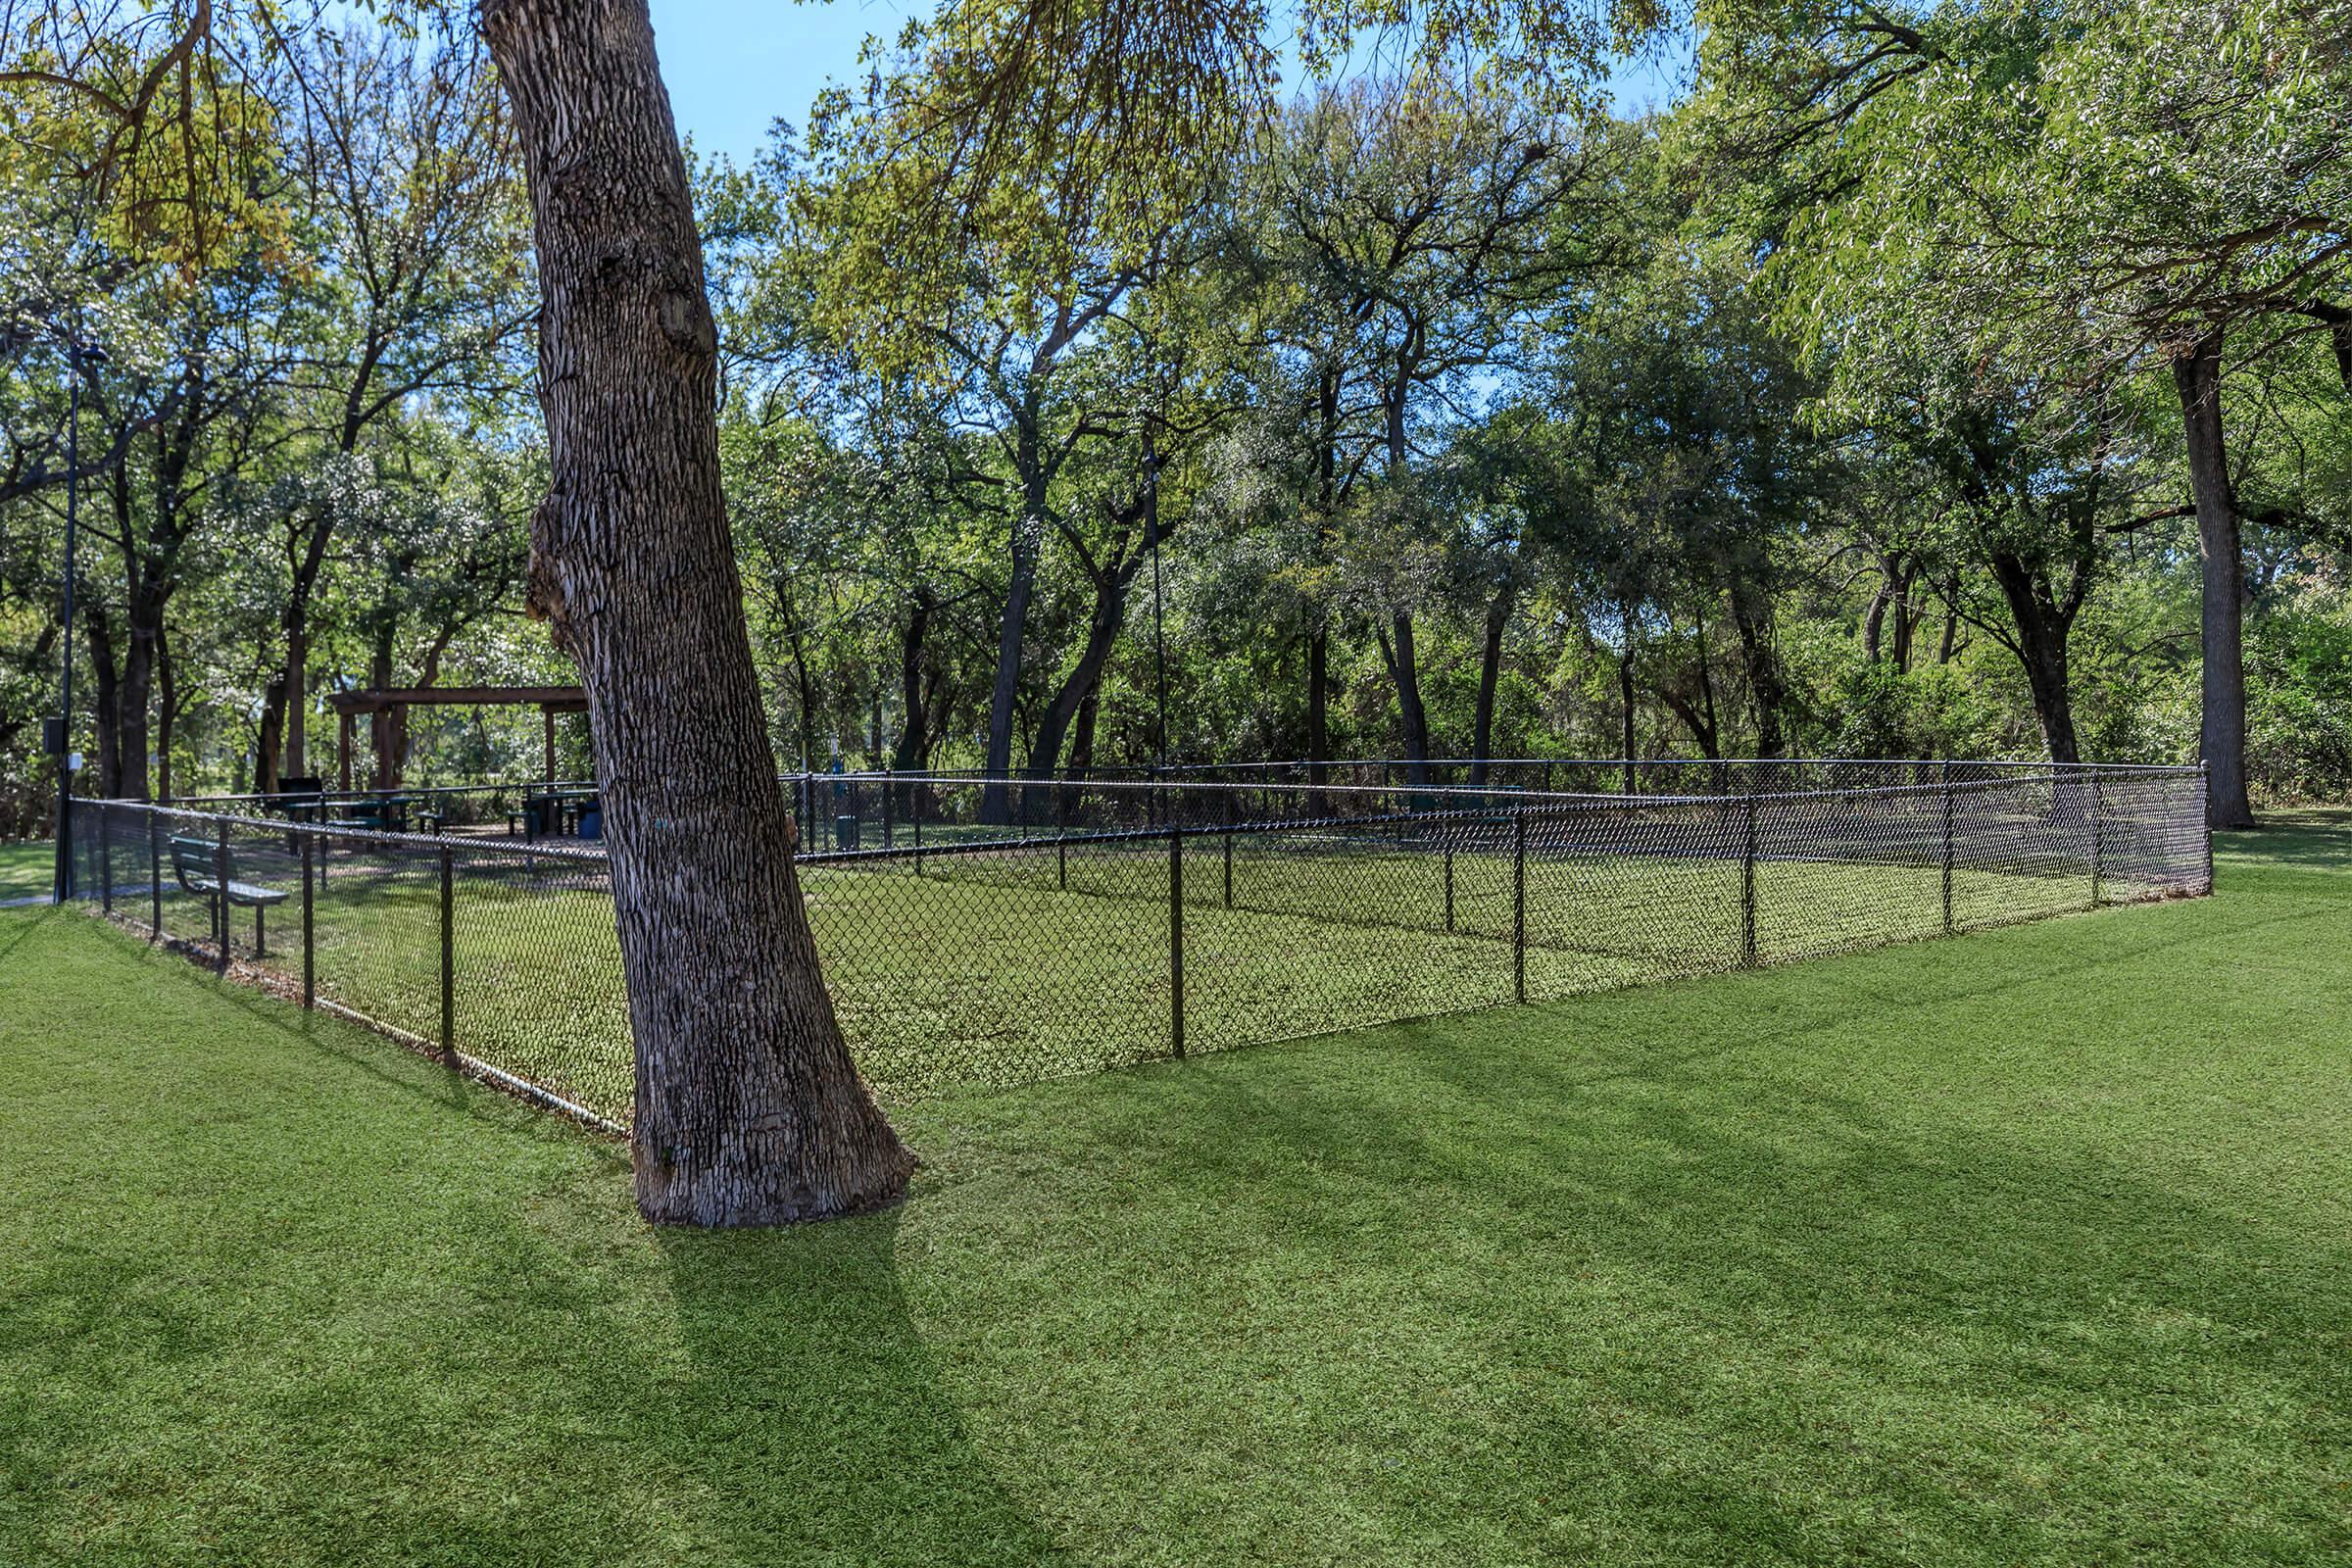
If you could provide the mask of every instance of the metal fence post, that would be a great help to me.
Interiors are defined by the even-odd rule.
[[[914,857],[913,861],[914,874],[919,876],[923,874],[922,834],[922,784],[917,783],[911,792],[912,815],[911,822]]]
[[[1182,831],[1180,827],[1169,830],[1169,942],[1171,984],[1171,1024],[1172,1055],[1182,1057],[1185,1054],[1185,970],[1183,953],[1183,891]]]
[[[445,844],[439,852],[440,889],[440,964],[441,1045],[445,1054],[454,1055],[454,881],[452,852]]]
[[[1443,859],[1445,930],[1450,935],[1456,928],[1455,898],[1454,852],[1452,840],[1449,833],[1444,841]]]
[[[1232,829],[1238,817],[1238,797],[1231,792],[1223,796],[1225,817],[1227,826],[1223,838],[1222,852],[1223,859],[1223,906],[1229,909],[1233,906],[1234,852],[1234,835]]]
[[[1055,841],[1057,875],[1057,889],[1063,891],[1067,889],[1066,837],[1057,837]]]
[[[2213,847],[2213,833],[2210,814],[2210,762],[2201,758],[2198,764],[2198,784],[2196,808],[2196,816],[2202,827],[2204,858],[2204,894],[2212,895],[2215,884],[2215,872]]]
[[[1527,826],[1525,807],[1514,808],[1514,888],[1513,920],[1514,1001],[1524,1003],[1526,998],[1526,867]]]
[[[1953,887],[1954,854],[1954,797],[1950,780],[1948,759],[1943,764],[1940,790],[1941,843],[1940,857],[1942,931],[1947,937],[1954,932]]]
[[[313,1008],[316,1002],[315,971],[315,909],[314,869],[316,835],[305,832],[302,836],[302,932],[303,954],[303,1006]]]
[[[161,817],[157,811],[150,809],[145,812],[150,862],[151,934],[159,941],[162,935],[161,913],[162,894],[161,861]]]
[[[882,816],[885,850],[893,849],[894,835],[895,782],[890,768],[886,765],[883,770],[882,796]]]
[[[112,910],[112,855],[113,829],[117,814],[112,807],[101,805],[98,814],[98,846],[101,864],[99,871],[101,890],[102,911],[111,916]]]
[[[2103,793],[2100,773],[2095,766],[2088,769],[2090,792],[2089,807],[2090,822],[2089,875],[2090,887],[2089,907],[2096,909],[2103,902],[2102,874],[2103,870]]]
[[[1753,967],[1757,960],[1757,917],[1755,893],[1757,851],[1757,801],[1753,793],[1743,796],[1743,842],[1741,903],[1740,967]]]
[[[228,824],[223,821],[219,825],[215,855],[215,889],[213,899],[214,931],[219,944],[217,968],[224,973],[228,965],[229,937],[227,912],[228,856]]]

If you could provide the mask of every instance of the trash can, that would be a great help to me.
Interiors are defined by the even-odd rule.
[[[835,817],[836,849],[842,851],[854,851],[859,849],[860,833],[860,817],[855,814],[840,814]]]
[[[601,806],[592,806],[582,808],[578,820],[578,837],[584,841],[601,840],[602,826]]]

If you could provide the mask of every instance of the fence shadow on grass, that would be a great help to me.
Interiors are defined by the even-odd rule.
[[[1014,1565],[1064,1561],[1064,1553],[1004,1490],[945,1393],[934,1353],[910,1318],[895,1255],[900,1214],[888,1213],[792,1232],[657,1232],[694,1377],[676,1393],[674,1461],[718,1506],[700,1533],[736,1545],[745,1562]]]

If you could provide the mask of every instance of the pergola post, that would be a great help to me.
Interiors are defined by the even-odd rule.
[[[379,710],[372,728],[375,744],[375,768],[374,789],[380,792],[394,789],[394,760],[398,737],[405,726],[406,704],[390,703]]]
[[[352,773],[352,754],[354,743],[355,714],[350,709],[339,710],[338,742],[339,785],[341,793],[348,794],[353,790]]]
[[[556,718],[554,707],[543,705],[543,738],[544,781],[552,784],[556,778],[555,729]]]

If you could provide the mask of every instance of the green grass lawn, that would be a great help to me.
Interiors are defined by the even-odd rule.
[[[53,885],[56,848],[48,841],[0,842],[0,903],[50,895]]]
[[[1003,1087],[1159,1058],[1172,1052],[1166,847],[1149,842],[930,858],[918,876],[909,860],[803,865],[801,877],[837,1011],[868,1076],[892,1100],[982,1086]],[[1194,1053],[1500,1004],[1514,997],[1512,861],[1507,853],[1296,852],[1282,839],[1237,835],[1227,906],[1225,856],[1216,838],[1195,841],[1185,855],[1186,1046]],[[452,924],[456,1041],[463,1050],[616,1120],[626,1120],[631,1094],[631,1038],[610,896],[602,882],[563,887],[577,867],[542,858],[532,881],[506,856],[481,856],[457,876]],[[1736,966],[1742,945],[1739,860],[1608,856],[1528,861],[1526,987],[1530,1000],[1551,1000]],[[428,1039],[440,1034],[438,863],[340,856],[316,904],[316,973],[319,995]],[[1762,861],[1756,869],[1756,952],[1767,962],[1940,933],[1942,886],[1938,867]],[[1964,927],[2082,907],[2090,890],[2082,872],[1962,870],[1953,879],[1953,917]],[[300,972],[299,918],[287,906],[273,914],[273,963],[290,976]],[[299,887],[299,866],[269,864],[272,849],[256,841],[236,875],[277,887]],[[206,934],[204,906],[171,893],[166,926],[186,937]],[[249,916],[234,924],[241,950],[251,939]],[[1454,930],[1445,929],[1449,880]]]
[[[910,1201],[888,1215],[782,1234],[654,1234],[634,1220],[622,1153],[347,1028],[211,977],[72,912],[17,911],[0,926],[0,1561],[12,1564],[2328,1563],[2352,1549],[2352,824],[2339,817],[2228,847],[2217,897],[901,1106],[900,1122],[927,1161]]]

